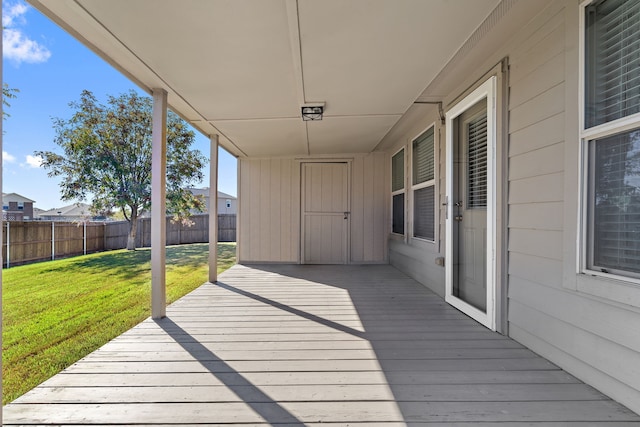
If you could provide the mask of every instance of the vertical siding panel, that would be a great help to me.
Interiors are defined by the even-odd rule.
[[[371,155],[364,158],[364,190],[363,194],[364,198],[363,227],[364,233],[363,250],[364,248],[363,259],[365,262],[371,260],[373,257],[373,246],[374,242],[373,235],[375,226],[373,213],[374,207],[374,195],[375,191],[374,186],[374,166]]]
[[[283,261],[281,246],[282,237],[281,232],[281,208],[282,204],[281,191],[281,159],[274,159],[271,161],[270,176],[270,196],[270,210],[271,216],[269,261]]]
[[[377,262],[381,262],[385,260],[384,246],[384,242],[386,238],[385,229],[385,217],[384,213],[385,209],[384,196],[386,189],[384,180],[385,176],[384,172],[385,160],[384,154],[375,152],[372,156],[374,161],[374,181],[375,185],[374,194],[374,201],[375,205],[374,216],[374,227],[372,231],[374,238],[374,245],[373,258],[369,261]]]
[[[260,205],[260,180],[261,176],[260,169],[260,160],[252,160],[250,174],[251,178],[250,191],[251,196],[248,208],[248,215],[250,218],[250,243],[249,260],[259,260],[260,228]]]
[[[280,227],[281,233],[280,237],[281,243],[281,261],[290,261],[294,260],[291,242],[292,207],[291,209],[291,188],[292,186],[290,168],[291,161],[287,159],[283,159],[281,162],[280,175],[281,185],[280,190],[281,208]]]
[[[300,254],[301,230],[300,217],[301,213],[300,194],[301,190],[300,185],[300,163],[292,160],[290,163],[291,197],[291,238],[290,242],[294,261],[300,262]]]
[[[239,183],[240,184],[239,197],[242,201],[239,207],[240,212],[238,225],[239,231],[238,235],[239,239],[239,263],[249,259],[249,255],[248,251],[250,246],[248,239],[250,232],[250,223],[248,220],[248,214],[250,210],[248,205],[250,192],[250,178],[248,175],[248,161],[242,158],[238,160],[239,176],[240,176]]]
[[[259,234],[259,260],[269,260],[270,240],[271,235],[270,231],[271,217],[271,212],[269,212],[271,195],[270,192],[270,184],[271,160],[265,159],[260,161],[260,176],[258,200],[260,200],[259,208],[256,213],[259,217],[259,232],[255,234]]]
[[[364,250],[363,245],[364,234],[363,229],[363,212],[364,208],[363,201],[364,177],[364,166],[362,157],[358,156],[352,161],[352,189],[351,198],[352,198],[350,223],[351,229],[351,262],[362,262]]]

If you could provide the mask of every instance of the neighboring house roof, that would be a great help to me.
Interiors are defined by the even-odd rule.
[[[78,217],[93,216],[90,205],[82,203],[78,203],[76,204],[70,205],[59,208],[56,208],[45,211],[39,213],[39,216],[57,216],[74,217]]]
[[[7,202],[28,202],[35,203],[35,201],[31,199],[25,197],[19,194],[15,193],[11,192],[13,193],[2,193],[2,199],[3,203]]]
[[[206,188],[189,188],[189,191],[196,196],[202,195],[203,196],[208,197],[209,195],[209,187],[204,187]],[[236,197],[220,191],[218,191],[218,196],[217,194],[218,199],[236,199]]]

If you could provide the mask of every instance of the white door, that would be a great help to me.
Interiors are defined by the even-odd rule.
[[[453,214],[453,285],[452,292],[455,297],[486,313],[487,285],[486,274],[487,208],[487,121],[486,100],[482,100],[459,116],[457,120],[454,139],[453,192],[452,199],[454,203]]]
[[[348,260],[349,212],[348,177],[348,163],[302,163],[302,259],[304,264],[346,264]]]
[[[495,329],[495,243],[495,121],[495,77],[493,77],[453,107],[447,114],[447,212],[446,301],[468,315],[491,329]]]

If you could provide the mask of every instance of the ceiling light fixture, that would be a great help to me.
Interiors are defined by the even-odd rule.
[[[303,121],[317,121],[322,120],[324,111],[324,103],[320,104],[310,104],[301,106],[301,113]]]

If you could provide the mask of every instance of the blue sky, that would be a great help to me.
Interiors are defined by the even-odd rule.
[[[20,90],[16,99],[10,100],[11,105],[6,111],[11,115],[4,122],[3,155],[3,191],[18,193],[36,201],[35,206],[44,209],[60,207],[71,202],[60,202],[59,181],[48,177],[45,170],[39,167],[38,159],[32,155],[35,150],[60,151],[53,142],[52,117],[71,118],[72,112],[68,106],[69,102],[78,100],[82,90],[91,90],[101,102],[106,102],[108,95],[118,95],[131,89],[140,91],[138,87],[32,7],[21,1],[2,1],[3,24],[3,81],[11,87]],[[236,159],[221,149],[219,169],[219,190],[237,196],[236,177]],[[197,137],[194,147],[209,157],[209,139],[196,131]],[[205,180],[198,187],[208,186],[209,175],[208,166],[204,170]]]

